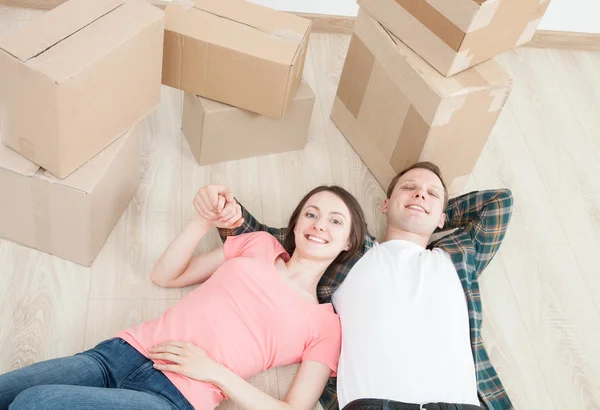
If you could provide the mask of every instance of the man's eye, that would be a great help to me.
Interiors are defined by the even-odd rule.
[[[436,198],[439,198],[438,194],[434,192],[430,192],[428,193]]]

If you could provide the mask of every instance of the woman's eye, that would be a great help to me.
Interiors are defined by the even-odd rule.
[[[314,218],[317,216],[314,213],[308,212],[304,215],[307,217],[310,218]]]
[[[332,219],[332,221],[333,223],[338,225],[342,225],[342,222],[340,220],[336,219]]]

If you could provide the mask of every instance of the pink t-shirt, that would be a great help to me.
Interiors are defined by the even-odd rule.
[[[340,321],[331,304],[312,304],[290,288],[276,270],[274,263],[280,254],[287,262],[289,256],[279,242],[271,235],[265,232],[255,232],[227,238],[224,245],[225,261],[208,280],[182,299],[159,318],[136,327],[123,330],[115,336],[122,338],[148,358],[148,348],[168,340],[189,341],[204,349],[210,357],[244,378],[273,367],[297,363],[309,360],[322,362],[336,374],[340,351],[341,337]],[[225,396],[222,391],[212,384],[197,381],[172,372],[164,373],[197,410],[214,409]]]

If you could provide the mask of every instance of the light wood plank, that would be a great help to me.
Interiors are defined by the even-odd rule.
[[[3,240],[0,244],[0,349],[3,353],[0,358],[0,374],[38,361],[70,355],[80,351],[83,346],[83,330],[85,329],[90,277],[89,269],[48,254]]]
[[[521,86],[515,90],[517,96],[513,101],[516,117],[548,193],[550,201],[560,218],[560,223],[570,244],[578,265],[596,302],[596,307],[600,309],[600,280],[595,255],[600,246],[600,153],[594,143],[600,132],[599,120],[593,121],[591,116],[578,111],[583,108],[574,103],[572,93],[564,90],[574,87],[585,96],[585,88],[600,87],[600,81],[594,77],[590,78],[588,84],[569,82],[567,73],[551,68],[558,63],[548,58],[549,50],[528,49],[508,54],[500,61],[509,66],[509,71],[521,80]],[[553,51],[553,55],[562,57],[565,52]],[[527,58],[528,64],[515,64]],[[536,104],[528,104],[532,97]],[[561,62],[563,68],[568,65]]]
[[[134,298],[177,299],[181,297],[181,289],[163,289],[151,283],[150,276],[155,263],[181,229],[181,132],[180,127],[182,104],[182,92],[163,85],[161,106],[143,121],[143,134],[141,158],[141,180],[140,187],[104,248],[93,264],[90,298]]]
[[[513,404],[516,409],[542,409],[551,410],[555,408],[550,397],[546,384],[525,325],[504,265],[498,254],[480,278],[484,316],[483,323],[483,338],[490,358]]]
[[[535,117],[536,107],[526,91],[527,84],[522,77],[516,77],[516,86],[510,99],[475,171],[477,187],[504,186],[511,188],[515,197],[515,207],[513,219],[500,253],[522,317],[546,385],[542,386],[536,368],[530,363],[519,371],[530,375],[528,381],[539,380],[525,391],[515,383],[513,393],[520,402],[533,403],[549,392],[554,408],[595,408],[598,404],[598,386],[594,381],[598,372],[595,346],[599,334],[598,311],[575,261],[558,216],[552,204],[554,192],[548,188],[534,161],[537,147],[526,145],[525,131],[516,116],[526,112],[529,117]],[[527,131],[541,133],[544,128],[540,126]],[[504,332],[503,337],[510,341],[514,334]],[[501,314],[498,307],[489,312],[495,315]],[[515,377],[515,373],[508,371],[508,379]],[[515,355],[520,353],[513,346],[511,353]],[[520,343],[528,342],[521,335]],[[521,358],[519,364],[528,363]]]

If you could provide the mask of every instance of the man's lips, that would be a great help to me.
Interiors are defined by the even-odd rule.
[[[410,205],[406,205],[406,208],[421,212],[428,214],[428,212],[423,206],[416,204],[408,204]]]

